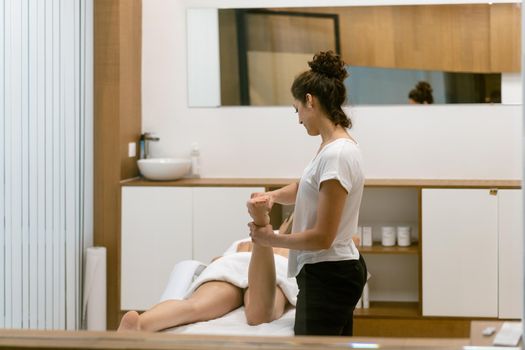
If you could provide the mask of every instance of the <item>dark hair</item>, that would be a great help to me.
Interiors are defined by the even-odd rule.
[[[350,128],[352,124],[350,120],[341,108],[346,99],[346,89],[343,81],[348,75],[344,63],[338,54],[330,51],[320,52],[315,54],[312,61],[308,62],[310,70],[304,72],[296,77],[291,87],[291,91],[294,98],[304,103],[306,102],[306,94],[309,93],[318,99],[323,110],[327,113],[330,120],[336,125],[340,125],[344,127]]]
[[[418,82],[415,88],[410,91],[408,96],[409,98],[417,103],[422,104],[426,102],[426,103],[431,104],[433,103],[433,98],[432,94],[433,90],[431,86],[428,82],[423,81],[419,81],[421,82]]]

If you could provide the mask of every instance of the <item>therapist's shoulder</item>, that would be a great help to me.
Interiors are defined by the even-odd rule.
[[[328,146],[325,151],[322,155],[324,159],[329,160],[347,159],[351,158],[354,154],[359,154],[360,152],[358,145],[353,141],[349,139],[342,139],[329,145]]]

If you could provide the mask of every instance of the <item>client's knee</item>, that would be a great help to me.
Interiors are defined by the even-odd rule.
[[[245,314],[247,321],[248,325],[254,326],[273,321],[273,308],[250,307],[249,305],[245,305]]]
[[[208,320],[204,318],[207,312],[206,307],[203,303],[198,300],[195,300],[190,298],[190,299],[185,300],[186,312],[190,315],[197,321],[204,320]]]

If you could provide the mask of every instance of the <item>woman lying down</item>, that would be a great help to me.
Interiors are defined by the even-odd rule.
[[[298,290],[295,278],[287,278],[287,265],[288,249],[280,248],[263,247],[253,243],[248,240],[236,241],[233,249],[226,251],[224,255],[210,263],[192,284],[183,300],[167,300],[156,305],[149,310],[139,315],[136,311],[129,311],[122,318],[118,331],[157,331],[177,326],[216,319],[244,305],[246,320],[249,325],[257,325],[279,319],[290,305],[295,306]],[[291,228],[291,218],[287,218],[280,228],[280,232],[284,232]]]

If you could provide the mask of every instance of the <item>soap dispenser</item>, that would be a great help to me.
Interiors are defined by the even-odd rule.
[[[197,143],[193,143],[191,147],[191,151],[192,175],[193,178],[199,178],[200,176],[200,151],[199,146]]]

